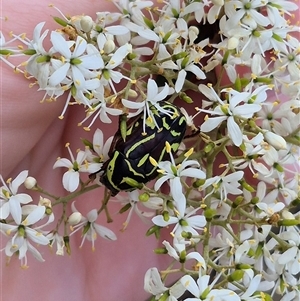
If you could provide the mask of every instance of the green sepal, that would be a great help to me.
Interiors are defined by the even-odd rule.
[[[156,248],[155,250],[154,248],[154,253],[157,254],[167,254],[168,252],[169,251],[165,248]]]
[[[10,55],[14,54],[14,52],[6,49],[0,49],[0,55]]]
[[[45,55],[41,56],[40,55],[37,59],[36,57],[36,62],[39,63],[43,63],[50,62],[51,58],[49,55]]]
[[[253,192],[255,192],[255,189],[249,184],[244,180],[240,180],[239,182],[244,189],[252,193]]]
[[[170,37],[172,33],[172,31],[170,31],[166,33],[162,40],[162,43],[166,43]]]
[[[76,86],[74,85],[72,85],[71,88],[71,94],[74,98],[76,96],[77,90]]]
[[[240,77],[237,76],[237,77],[235,81],[234,86],[235,90],[241,92],[242,90],[242,86],[241,82]]]
[[[237,264],[236,267],[237,270],[240,270],[251,269],[254,267],[250,266],[252,265],[246,264],[240,263],[242,264]]]
[[[70,60],[70,64],[73,65],[78,65],[82,63],[82,62],[83,61],[78,58],[73,58]]]
[[[172,59],[176,60],[184,58],[189,54],[186,52],[182,51],[182,52],[172,55]]]
[[[240,196],[237,196],[233,202],[232,205],[233,208],[237,208],[244,200],[244,198],[241,194]]]
[[[286,219],[278,221],[278,226],[295,226],[300,225],[300,221],[296,219]]]
[[[69,23],[66,21],[58,17],[53,17],[54,21],[60,25],[64,27],[66,27]]]
[[[228,281],[231,282],[238,281],[242,279],[244,275],[245,272],[242,270],[235,270],[232,274],[228,276]]]
[[[214,151],[215,146],[216,145],[212,142],[208,143],[204,148],[203,150],[206,154],[210,153],[213,149]]]
[[[84,138],[81,138],[82,143],[89,148],[89,149],[94,150],[93,147],[93,143],[88,140]]]
[[[191,104],[189,103],[193,103],[193,101],[191,97],[187,96],[188,95],[184,92],[180,92],[179,95],[180,99],[181,99],[186,103]]]
[[[221,63],[223,67],[226,63],[227,65],[228,58],[231,53],[231,50],[227,50],[224,55],[222,61],[222,63]]]
[[[193,236],[194,235],[190,232],[182,231],[181,234],[182,237],[188,239],[186,240],[190,240]]]
[[[145,17],[143,17],[143,19],[147,27],[152,30],[154,29],[154,25],[152,21],[152,20],[149,19]]]
[[[24,54],[27,55],[35,55],[36,54],[36,50],[32,49],[27,49],[21,52]]]
[[[170,218],[169,212],[168,211],[164,211],[162,214],[163,218],[165,222],[168,222]]]
[[[68,255],[71,255],[71,249],[69,236],[64,236],[63,239],[65,245],[66,251]]]
[[[157,239],[160,238],[160,229],[162,228],[156,225],[153,226],[149,229],[147,230],[146,235],[147,237],[153,234],[154,234]]]
[[[131,204],[129,203],[128,203],[122,207],[119,211],[120,215],[121,214],[127,211],[131,208]]]
[[[19,225],[18,230],[18,236],[24,237],[25,238],[26,237],[26,233],[25,228],[23,225]]]
[[[169,292],[167,291],[165,292],[164,293],[158,300],[159,301],[167,301],[169,298]]]
[[[192,185],[193,185],[194,188],[198,188],[202,186],[206,181],[206,179],[199,179],[195,181],[194,181]]]

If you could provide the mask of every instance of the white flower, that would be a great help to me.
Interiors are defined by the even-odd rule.
[[[135,191],[127,192],[127,196],[116,196],[117,200],[124,206],[120,209],[120,213],[123,213],[123,210],[128,208],[129,206],[129,212],[126,220],[123,224],[123,226],[122,230],[126,229],[130,221],[131,217],[134,211],[139,217],[140,217],[142,221],[147,222],[149,222],[149,218],[153,216],[155,212],[146,212],[139,209],[138,204],[141,203],[139,198],[140,194],[138,190],[133,190]]]
[[[178,240],[175,236],[174,238],[173,243],[174,248],[169,242],[163,240],[163,244],[167,250],[169,255],[181,263],[185,262],[187,260],[193,259],[197,261],[197,267],[202,267],[200,268],[206,269],[206,264],[204,259],[199,252],[191,252],[187,254],[186,253],[186,243]]]
[[[81,88],[83,83],[85,82],[85,72],[88,73],[88,69],[98,69],[104,67],[104,63],[100,54],[93,45],[88,45],[85,39],[79,36],[78,35],[76,41],[66,41],[60,33],[52,31],[51,34],[51,40],[54,48],[61,56],[60,60],[52,60],[52,64],[56,65],[55,71],[51,75],[49,78],[49,85],[54,87],[64,81],[67,75],[71,78],[77,88]],[[89,54],[84,53],[89,49],[91,50]],[[71,51],[71,47],[73,47],[74,51]],[[70,74],[67,72],[70,70]]]
[[[195,209],[191,208],[186,212],[186,200],[183,194],[179,195],[173,195],[174,199],[175,205],[178,209],[174,209],[175,216],[169,216],[166,220],[163,215],[158,215],[152,218],[152,222],[156,225],[162,227],[166,227],[170,225],[175,224],[175,226],[172,231],[172,235],[177,237],[179,240],[183,240],[182,232],[190,233],[194,236],[198,237],[200,233],[196,230],[202,230],[206,224],[206,220],[204,216],[200,215],[194,215],[200,208]],[[193,241],[198,241],[198,238],[192,238]]]
[[[216,98],[220,104],[212,111],[200,109],[199,110],[206,113],[219,116],[218,117],[208,118],[207,116],[204,123],[200,126],[200,130],[204,132],[209,132],[219,126],[222,121],[227,121],[227,126],[228,134],[232,141],[236,146],[240,146],[243,141],[243,134],[241,129],[239,125],[235,120],[240,118],[244,119],[251,118],[255,112],[258,112],[262,107],[258,104],[250,104],[246,101],[251,98],[251,93],[245,92],[239,92],[232,90],[224,90],[228,92],[229,100],[228,104],[224,102],[218,97]],[[246,102],[245,104],[239,105],[243,102]]]
[[[100,170],[103,164],[103,162],[107,161],[109,158],[109,152],[113,138],[113,136],[107,139],[105,143],[104,142],[103,132],[99,129],[96,129],[93,136],[92,150],[88,149],[86,152],[87,152],[87,159],[91,168],[91,169],[96,170],[96,172]]]
[[[18,190],[21,184],[23,184],[27,178],[28,174],[28,170],[26,170],[19,173],[19,174],[15,179],[11,181],[11,178],[8,182],[8,185],[6,184],[1,175],[0,174],[0,179],[3,185],[0,189],[0,219],[6,219],[10,213],[17,224],[21,223],[21,215],[22,210],[21,208],[21,204],[27,204],[33,201],[31,196],[27,194],[23,193],[17,193]]]
[[[188,177],[199,179],[204,179],[206,175],[203,171],[196,167],[200,167],[199,161],[193,160],[188,160],[189,156],[193,153],[193,148],[184,154],[185,158],[182,163],[176,165],[174,158],[171,152],[171,148],[170,144],[166,141],[166,149],[167,153],[169,153],[171,161],[162,161],[158,163],[151,157],[150,161],[153,165],[158,167],[158,171],[162,176],[155,182],[154,189],[157,191],[161,187],[164,182],[168,181],[170,185],[171,194],[174,195],[182,193],[182,187],[181,180],[185,181],[185,178]],[[195,167],[189,167],[194,165]]]
[[[278,259],[278,263],[286,266],[286,268],[291,274],[296,275],[300,272],[300,236],[299,229],[295,228],[292,228],[291,230],[280,233],[279,236],[282,239],[287,241],[291,245],[290,246],[286,251],[282,253]]]
[[[241,300],[237,294],[233,291],[228,289],[213,289],[214,284],[219,277],[217,276],[214,281],[210,284],[210,275],[202,275],[203,270],[199,269],[199,276],[196,282],[190,275],[186,275],[181,278],[180,281],[186,288],[195,298],[188,298],[189,301],[207,300],[208,301],[212,300],[217,301],[239,301]]]
[[[206,195],[206,197],[214,192],[219,192],[220,194],[220,200],[226,200],[228,194],[238,195],[242,193],[242,190],[238,188],[241,185],[238,181],[242,179],[244,172],[242,171],[238,171],[232,173],[225,176],[214,176],[216,177],[206,179],[205,183],[201,186],[201,190],[205,189],[206,188],[211,185],[213,186],[212,192],[211,193]]]
[[[158,271],[157,268],[151,268],[149,269],[148,269],[144,277],[144,290],[153,295],[159,295],[167,291],[167,289],[162,282]]]
[[[185,290],[184,286],[179,282],[177,282],[168,289],[162,282],[161,278],[157,269],[158,268],[152,268],[148,269],[144,277],[144,290],[149,293],[155,296],[157,301],[157,298],[163,297],[165,301],[177,301],[177,297],[178,298],[183,295],[183,294]]]
[[[83,236],[80,248],[82,247],[85,240],[86,239],[92,242],[92,249],[94,252],[95,248],[95,240],[97,239],[97,235],[101,236],[103,238],[110,240],[116,240],[117,238],[114,232],[111,230],[103,226],[96,223],[96,221],[98,217],[98,213],[96,209],[92,209],[92,210],[88,212],[86,217],[82,216],[80,222],[71,228],[75,230],[69,235],[72,235],[78,231],[78,230],[82,229],[82,236]],[[78,212],[80,212],[76,209],[74,201],[71,206],[72,208],[73,213]]]
[[[207,19],[210,24],[212,24],[218,19],[220,11],[224,5],[224,0],[213,0],[211,1],[213,5],[209,8],[209,10],[207,14]]]
[[[78,124],[81,125],[86,121],[92,117],[93,117],[92,120],[88,126],[84,127],[85,130],[90,130],[90,128],[98,118],[98,116],[102,123],[112,123],[112,120],[111,120],[109,115],[116,116],[123,114],[123,110],[115,108],[109,106],[109,104],[105,98],[104,93],[104,88],[102,85],[93,91],[93,97],[89,102],[92,107],[87,110],[87,112],[86,117]]]
[[[128,115],[129,118],[137,115],[143,112],[144,118],[143,129],[146,133],[145,126],[146,128],[146,119],[150,120],[154,123],[157,128],[159,128],[155,120],[155,117],[153,113],[150,109],[151,106],[154,106],[158,111],[168,115],[170,115],[169,111],[166,110],[161,107],[159,102],[163,100],[168,96],[170,89],[166,82],[165,85],[162,89],[159,89],[155,80],[149,78],[147,85],[147,95],[146,99],[141,102],[135,102],[124,99],[121,100],[124,106],[130,109],[137,109],[137,111]]]
[[[80,172],[94,173],[95,172],[99,170],[94,170],[95,166],[92,166],[86,161],[87,153],[83,151],[79,151],[75,160],[74,156],[69,147],[69,144],[66,145],[71,158],[71,162],[69,159],[63,158],[58,158],[53,167],[53,169],[60,167],[64,167],[68,168],[68,171],[64,173],[62,181],[63,185],[63,186],[67,191],[72,192],[73,192],[78,188],[79,184],[80,176]]]
[[[248,23],[257,24],[262,26],[266,26],[270,24],[270,20],[261,13],[260,14],[259,8],[265,6],[265,2],[260,0],[235,0],[231,1],[225,1],[224,5],[225,13],[229,18],[228,22],[230,26],[230,28],[234,28],[241,20],[245,24],[250,24]]]
[[[56,255],[63,256],[64,254],[64,252],[65,244],[63,236],[60,235],[56,232],[50,232],[47,236],[50,242],[49,241],[49,246],[50,246],[52,250],[54,243],[56,243]]]
[[[5,250],[6,255],[10,257],[15,253],[18,252],[18,256],[21,261],[23,267],[27,267],[27,258],[26,254],[29,250],[38,261],[44,261],[41,255],[36,248],[34,248],[30,242],[30,240],[36,243],[41,245],[45,245],[49,244],[49,239],[40,232],[31,227],[43,218],[45,213],[46,208],[43,206],[36,206],[35,209],[30,212],[26,218],[22,222],[22,214],[15,219],[14,220],[16,225],[0,223],[0,229],[5,235],[9,236],[13,235],[6,245]]]
[[[100,79],[100,82],[105,86],[109,83],[111,87],[115,94],[117,94],[113,83],[120,83],[120,82],[123,78],[129,80],[131,80],[130,79],[120,72],[115,70],[114,69],[123,63],[124,60],[127,55],[132,52],[132,45],[128,43],[118,48],[108,61],[103,68],[102,75]]]

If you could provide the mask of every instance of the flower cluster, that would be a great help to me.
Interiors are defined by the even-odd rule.
[[[289,22],[298,7],[293,1],[275,0],[194,1],[168,0],[155,7],[153,1],[136,1],[120,0],[115,2],[118,13],[97,12],[95,17],[83,15],[68,18],[56,8],[61,16],[54,18],[60,27],[55,31],[48,31],[43,21],[34,28],[32,40],[16,34],[7,43],[2,32],[0,38],[0,59],[36,83],[44,95],[43,100],[51,101],[65,94],[67,101],[60,116],[62,120],[70,103],[85,111],[85,118],[77,122],[87,130],[94,130],[93,141],[83,139],[84,147],[74,155],[68,142],[66,145],[70,158],[58,158],[52,168],[66,168],[61,182],[68,195],[59,197],[46,192],[23,170],[14,180],[2,181],[0,192],[0,232],[9,238],[3,250],[9,258],[16,252],[23,266],[27,266],[27,251],[31,252],[37,260],[44,260],[33,244],[53,246],[56,241],[58,256],[70,251],[70,239],[80,230],[82,234],[82,246],[86,240],[90,241],[94,251],[96,236],[116,241],[117,236],[108,228],[95,222],[100,214],[106,214],[107,220],[112,221],[108,212],[109,202],[121,203],[119,214],[128,213],[122,230],[126,230],[134,213],[151,226],[146,234],[159,237],[161,232],[170,233],[161,248],[155,250],[158,256],[171,256],[178,264],[171,270],[160,271],[155,267],[149,267],[144,279],[144,288],[156,300],[176,301],[188,291],[192,296],[186,300],[271,300],[279,295],[282,301],[299,300],[300,296],[300,219],[298,187],[300,125],[300,76],[299,27]],[[85,218],[71,202],[72,214],[56,221],[51,206],[66,204],[77,196],[101,186],[106,187],[101,208],[91,208]],[[107,138],[103,132],[94,126],[98,117],[102,123],[112,123],[113,116],[119,116],[120,120],[114,137]],[[28,189],[40,192],[41,196],[36,206],[30,194],[17,192],[22,183]],[[166,277],[172,273],[177,273],[177,283],[166,287]],[[182,135],[177,129],[184,123],[188,126],[182,142],[173,138]],[[27,56],[20,65],[15,66],[8,60],[15,56]],[[148,153],[140,157],[146,142],[155,141]],[[178,104],[178,112],[167,109],[166,101]],[[167,132],[162,148],[154,138]],[[114,172],[121,157],[123,164],[118,176]],[[138,182],[140,178],[155,179],[154,183]],[[60,232],[60,224],[64,223],[64,236]],[[50,45],[46,50],[44,40],[49,39]],[[23,46],[14,46],[16,41]],[[87,181],[84,172],[90,176]]]

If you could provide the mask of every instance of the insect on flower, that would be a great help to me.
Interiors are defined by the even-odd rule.
[[[102,168],[96,173],[103,172],[100,177],[100,181],[111,191],[113,196],[117,194],[121,191],[129,191],[137,188],[129,183],[146,183],[153,179],[157,176],[157,167],[153,166],[149,160],[150,156],[158,162],[166,159],[168,155],[165,149],[165,142],[168,141],[173,152],[177,151],[186,131],[186,119],[177,106],[163,100],[159,106],[165,110],[159,112],[154,105],[149,107],[155,120],[148,118],[145,122],[143,113],[127,120],[126,131],[124,135],[120,126],[114,136],[109,153],[109,159],[104,163]],[[95,174],[89,176],[93,178]],[[144,121],[145,123],[145,132],[144,129]]]

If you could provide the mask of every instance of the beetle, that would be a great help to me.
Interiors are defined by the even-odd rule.
[[[128,119],[125,134],[121,132],[120,126],[115,134],[108,154],[109,158],[103,165],[99,172],[103,172],[100,178],[100,182],[108,188],[113,196],[117,194],[121,191],[128,191],[136,189],[125,181],[125,177],[133,180],[139,183],[146,183],[158,176],[157,167],[153,166],[149,160],[150,156],[159,162],[168,158],[165,148],[165,142],[168,141],[173,152],[177,151],[182,140],[183,140],[187,125],[186,119],[177,106],[166,101],[161,101],[160,106],[164,111],[159,111],[153,106],[149,107],[156,122],[145,121],[143,112],[135,117]]]

